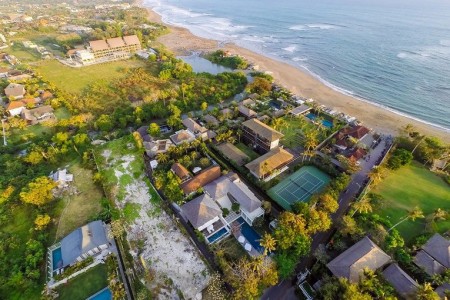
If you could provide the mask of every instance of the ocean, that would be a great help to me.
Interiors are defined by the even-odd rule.
[[[164,22],[189,29],[195,35],[224,42],[231,42],[269,57],[280,60],[307,71],[332,88],[365,101],[369,101],[392,111],[450,131],[450,0],[430,0],[426,1],[412,0],[382,1],[356,0],[280,0],[276,1],[260,0],[229,0],[224,2],[211,0],[145,0],[145,4],[161,15]]]

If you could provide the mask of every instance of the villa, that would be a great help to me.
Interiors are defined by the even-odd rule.
[[[369,129],[363,126],[359,125],[357,126],[352,126],[346,127],[342,129],[337,133],[335,137],[336,141],[335,145],[339,150],[344,151],[351,147],[356,143],[363,139],[370,131]]]
[[[280,147],[271,150],[265,154],[249,163],[244,166],[257,178],[264,181],[268,181],[272,179],[289,168],[286,166],[292,161],[294,157],[292,154]]]
[[[214,243],[230,234],[230,230],[222,216],[222,209],[206,194],[204,194],[188,202],[181,207],[182,213],[189,221],[193,227],[204,235],[208,243]]]
[[[216,165],[214,165],[200,172],[195,176],[189,180],[181,184],[181,188],[183,191],[185,195],[189,195],[195,192],[199,189],[204,187],[207,184],[220,177],[221,175],[221,171],[220,166]]]
[[[171,171],[180,179],[182,183],[192,178],[189,172],[184,166],[177,162],[171,166]]]
[[[200,138],[204,141],[214,138],[216,136],[215,132],[212,131],[202,126],[190,118],[187,118],[182,120],[183,125],[187,128],[187,130],[194,134],[196,138]]]
[[[422,246],[422,250],[419,251],[414,258],[414,263],[423,269],[427,273],[431,276],[443,273],[446,269],[450,268],[450,241],[446,239],[439,234],[435,234],[428,240],[426,244]]]
[[[69,183],[73,181],[73,174],[68,173],[66,168],[62,170],[57,170],[56,172],[52,172],[49,176],[53,181],[57,183],[59,188],[67,187]]]
[[[275,130],[269,126],[256,119],[251,119],[242,123],[243,136],[242,137],[245,143],[252,145],[258,152],[265,153],[277,147],[278,147],[280,138],[281,138],[285,135]]]
[[[255,219],[264,215],[264,211],[261,207],[262,203],[261,202],[248,187],[246,184],[241,181],[237,174],[229,173],[229,174],[222,176],[208,184],[204,186],[204,192],[217,202],[222,209],[226,208],[231,212],[233,203],[239,203],[239,212],[234,212],[230,214],[234,219],[228,219],[229,224],[230,223],[239,217],[241,217],[250,225],[252,225]]]
[[[5,95],[10,99],[18,100],[23,98],[25,94],[26,93],[25,88],[23,85],[14,83],[10,83],[4,90]]]
[[[48,262],[48,266],[50,278],[52,278],[54,273],[58,273],[64,270],[65,268],[92,256],[96,256],[110,251],[106,250],[110,247],[110,242],[107,236],[107,226],[101,221],[97,220],[78,228],[66,236],[58,243],[49,248]]]
[[[249,119],[256,118],[257,114],[256,112],[251,109],[246,107],[242,105],[239,105],[238,110],[240,114],[241,115],[247,119]]]
[[[295,116],[299,116],[304,114],[311,110],[312,108],[310,106],[303,104],[293,109],[290,113]]]
[[[7,104],[6,109],[10,116],[16,116],[21,114],[23,110],[27,107],[31,107],[35,106],[37,100],[33,99],[21,99],[23,100],[19,100],[11,101]]]
[[[172,140],[168,139],[161,139],[163,140],[148,141],[144,141],[143,143],[145,150],[146,154],[151,158],[155,157],[158,154],[167,152],[169,148],[173,146]],[[151,137],[147,134],[146,137]]]
[[[364,238],[345,251],[327,264],[328,269],[336,276],[346,278],[351,282],[358,282],[360,276],[366,268],[374,271],[386,265],[392,258],[387,254],[367,237]]]
[[[399,267],[397,263],[393,263],[382,272],[383,276],[386,280],[388,282],[393,286],[397,293],[405,299],[414,299],[418,285],[418,283]]]
[[[175,146],[177,146],[183,143],[189,143],[195,140],[196,138],[194,134],[191,131],[187,130],[179,130],[174,134],[170,136],[170,138]]]
[[[219,125],[219,121],[214,116],[207,114],[209,115],[205,115],[204,118],[205,122],[210,125],[214,126],[218,126]]]
[[[48,105],[44,105],[46,106],[41,106],[36,108],[30,109],[23,109],[21,113],[21,115],[22,119],[26,120],[28,124],[33,125],[49,120],[54,120],[56,119],[54,113],[54,111],[52,107]]]

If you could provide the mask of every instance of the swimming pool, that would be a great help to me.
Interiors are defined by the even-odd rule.
[[[225,229],[227,228],[222,228],[222,229],[207,238],[208,242],[211,244],[213,243],[227,234],[229,232]]]
[[[262,254],[264,252],[264,248],[260,245],[261,236],[241,217],[240,217],[236,220],[241,226],[241,233],[252,246],[255,249]]]
[[[104,289],[100,291],[92,296],[87,299],[89,300],[112,300],[112,294],[109,288],[104,288]]]
[[[324,119],[322,121],[323,126],[330,128],[334,125],[333,124],[330,120]],[[313,121],[318,117],[316,114],[309,112],[306,116],[307,118]]]
[[[57,269],[62,267],[63,266],[62,257],[61,247],[57,248],[52,251],[53,271]]]

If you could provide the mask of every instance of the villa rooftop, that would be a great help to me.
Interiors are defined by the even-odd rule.
[[[276,130],[256,119],[250,119],[250,120],[243,122],[242,125],[247,128],[251,130],[260,136],[269,141],[274,141],[283,137],[284,135]]]

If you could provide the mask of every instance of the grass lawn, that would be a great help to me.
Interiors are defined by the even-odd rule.
[[[28,126],[24,129],[22,130],[17,128],[12,130],[10,135],[7,138],[8,143],[15,144],[15,145],[19,144],[24,143],[35,137],[46,136],[44,135],[48,136],[52,135],[54,131],[53,128],[47,127],[40,124],[35,124],[37,125]]]
[[[449,211],[450,209],[450,187],[439,177],[418,163],[413,162],[410,166],[406,166],[396,171],[391,172],[375,190],[374,192],[381,194],[386,200],[386,204],[378,213],[387,218],[394,224],[397,222],[416,206],[420,207],[423,211],[425,216],[429,215],[438,208]],[[400,232],[406,241],[410,241],[414,237],[424,232],[425,219],[416,219],[416,221],[408,220],[396,227]],[[437,230],[442,233],[450,229],[450,219],[437,222]]]
[[[236,144],[235,145],[235,146],[247,155],[250,159],[252,161],[260,156],[259,154],[254,151],[249,147],[241,142]]]
[[[281,127],[279,131],[285,135],[281,140],[282,144],[289,148],[295,148],[301,146],[302,134],[303,130],[318,130],[316,126],[308,121],[303,116],[295,117],[290,116],[286,116],[282,118],[285,122],[285,126]],[[323,137],[319,133],[319,143],[326,137]]]
[[[34,49],[28,49],[23,46],[21,42],[17,42],[11,47],[7,48],[4,50],[6,53],[14,55],[21,63],[24,63],[35,62],[41,59],[40,54]]]
[[[57,108],[54,113],[57,119],[60,120],[65,119],[69,119],[71,116],[71,114],[68,109],[64,107],[59,107],[61,108]]]
[[[105,264],[100,264],[91,269],[84,273],[77,276],[64,285],[59,286],[57,289],[59,295],[58,299],[63,300],[84,300],[88,297],[103,289],[108,285],[107,278],[107,269]]]
[[[100,81],[106,84],[116,79],[123,77],[126,73],[125,69],[130,68],[145,67],[146,65],[145,61],[135,59],[125,60],[93,65],[80,68],[74,68],[66,66],[55,60],[40,61],[35,68],[42,76],[60,88],[70,93],[76,94],[80,92],[91,83],[96,83]]]
[[[66,192],[63,198],[65,207],[61,215],[56,235],[56,239],[60,239],[75,229],[85,224],[100,212],[102,208],[101,207],[100,201],[103,196],[103,192],[98,186],[94,184],[92,178],[93,174],[91,170],[85,169],[81,167],[79,161],[75,161],[69,168],[69,172],[74,175],[74,179],[73,186],[76,187],[77,193],[72,195]]]

